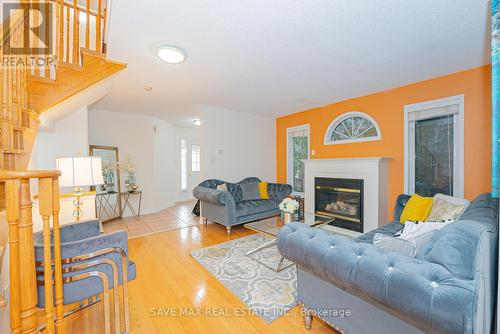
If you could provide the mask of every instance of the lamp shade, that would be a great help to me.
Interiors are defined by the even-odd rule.
[[[76,187],[100,185],[104,183],[101,164],[102,165],[101,157],[89,156],[79,156],[77,157],[67,157],[57,158],[56,161],[57,169],[61,172],[61,176],[59,179],[59,185],[62,187]]]

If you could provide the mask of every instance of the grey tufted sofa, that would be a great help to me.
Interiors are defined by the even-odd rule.
[[[232,226],[276,215],[280,212],[278,208],[280,202],[292,192],[292,187],[287,184],[268,183],[268,188],[269,200],[243,200],[240,184],[245,183],[261,182],[259,178],[253,177],[249,177],[237,183],[231,183],[216,179],[212,179],[206,180],[199,184],[193,191],[194,197],[200,200],[201,208],[201,213],[205,220],[209,220],[226,226],[227,231],[229,236]],[[216,190],[217,186],[224,183],[228,186],[228,191]]]
[[[371,244],[374,233],[370,233],[353,240],[317,229],[311,229],[299,223],[288,224],[280,232],[277,243],[280,254],[298,264],[298,299],[303,304],[306,327],[310,327],[313,315],[317,315],[344,333],[368,334],[377,333],[490,333],[496,296],[496,286],[497,280],[496,265],[498,242],[498,200],[486,193],[474,200],[458,220],[439,231],[418,258],[412,258],[392,253],[382,253]],[[379,229],[380,233],[391,234],[395,231],[403,207],[408,197],[401,194],[396,204],[395,221]]]

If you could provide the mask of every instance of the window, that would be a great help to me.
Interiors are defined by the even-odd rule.
[[[405,189],[409,194],[417,193],[423,196],[431,196],[440,193],[463,198],[463,96],[454,97],[405,106]]]
[[[360,112],[348,112],[336,118],[330,125],[325,135],[324,142],[326,144],[337,144],[357,142],[377,140],[381,140],[380,130],[377,123],[367,114]]]
[[[292,185],[294,193],[304,193],[304,164],[301,160],[309,158],[309,125],[305,125],[287,129],[287,182]]]
[[[200,159],[201,161],[200,154],[200,145],[194,144],[192,145],[191,146],[191,171],[194,172],[199,172],[200,170],[201,164]]]
[[[187,149],[186,142],[183,138],[181,141],[181,151],[180,149],[181,157],[181,165],[181,190],[187,190]]]

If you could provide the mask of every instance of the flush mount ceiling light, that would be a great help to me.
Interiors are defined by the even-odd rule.
[[[193,125],[200,126],[201,124],[201,123],[200,119],[194,119],[192,122],[195,124]]]
[[[162,60],[170,64],[177,64],[181,63],[185,60],[187,56],[185,52],[182,50],[176,47],[172,46],[160,46],[157,50],[157,56]]]

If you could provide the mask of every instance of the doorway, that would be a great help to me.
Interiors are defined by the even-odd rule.
[[[181,200],[188,200],[193,199],[193,190],[201,181],[201,146],[198,140],[188,139],[181,139],[180,148],[180,174]]]

